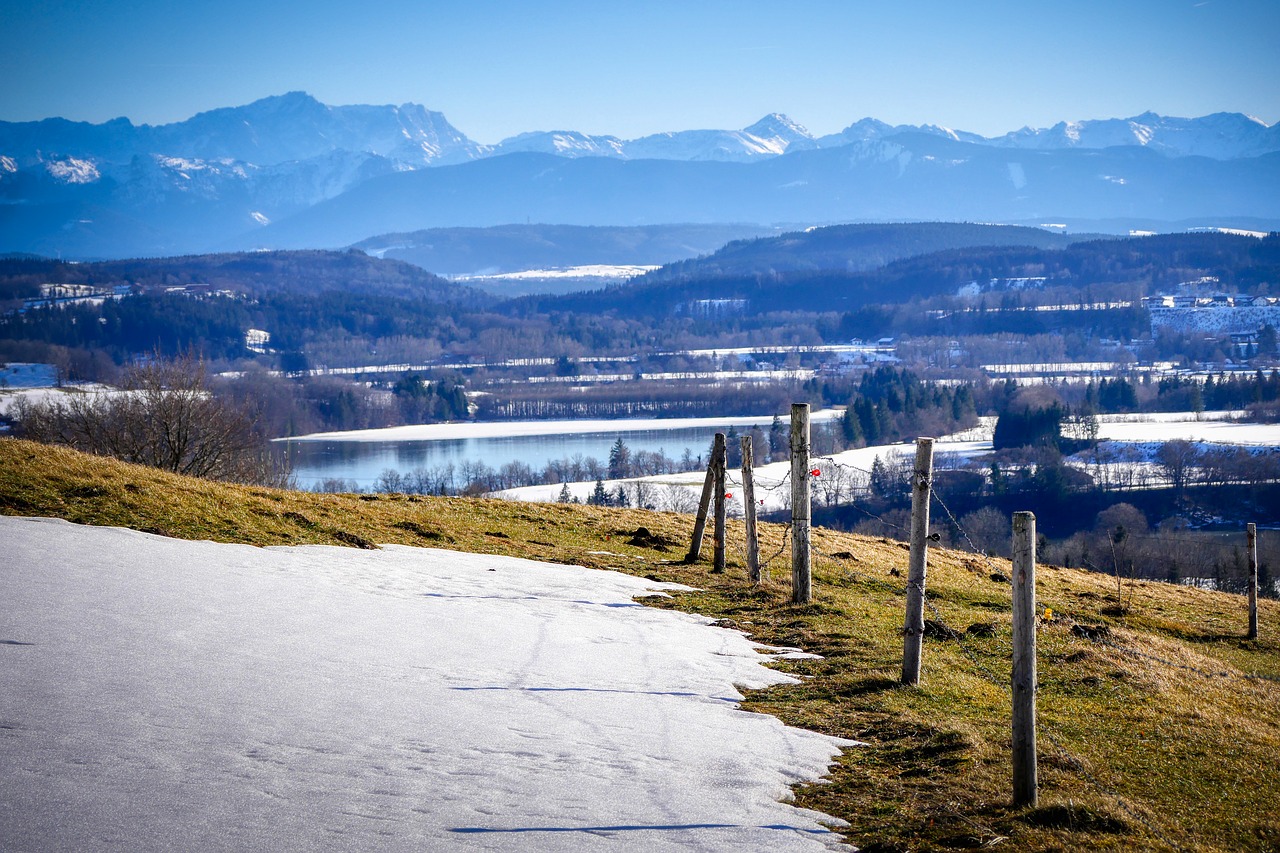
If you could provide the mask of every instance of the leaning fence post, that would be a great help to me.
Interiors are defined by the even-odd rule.
[[[1257,533],[1255,523],[1248,523],[1246,529],[1249,577],[1248,584],[1249,619],[1246,639],[1258,639],[1258,622],[1257,607],[1258,585]]]
[[[753,475],[753,447],[751,435],[743,435],[741,439],[744,519],[745,528],[747,565],[749,580],[754,584],[759,584],[762,580],[759,559],[757,532],[757,522]]]
[[[1017,807],[1027,805],[1036,806],[1038,799],[1036,740],[1036,634],[1035,571],[1036,565],[1035,534],[1035,515],[1030,512],[1016,512],[1013,516],[1013,596],[1012,727],[1013,805]]]
[[[726,525],[726,478],[727,458],[726,437],[724,433],[716,433],[714,438],[711,464],[715,473],[714,480],[715,493],[714,498],[714,548],[712,573],[721,573],[725,571]]]
[[[904,626],[904,647],[901,682],[908,685],[917,685],[920,680],[922,643],[924,630],[924,604],[927,569],[927,549],[932,469],[933,438],[922,437],[917,439],[916,455],[912,483],[912,506],[908,580]]]
[[[698,507],[690,548],[685,558],[685,563],[693,563],[699,559],[704,536],[708,513],[710,509],[712,493],[715,485],[714,462],[709,462]]]
[[[811,518],[810,475],[810,425],[809,421],[810,407],[805,403],[792,404],[790,438],[792,496],[792,603],[809,603],[812,595],[811,582],[810,528]]]

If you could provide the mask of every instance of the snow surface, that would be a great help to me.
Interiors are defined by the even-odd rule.
[[[603,278],[614,279],[629,279],[660,268],[658,265],[617,264],[613,265],[596,264],[572,266],[565,268],[533,269],[501,273],[458,276],[453,280],[466,282],[477,281],[494,281],[519,280]]]
[[[774,718],[737,710],[738,685],[756,687],[788,681],[742,634],[711,626],[708,619],[638,605],[632,597],[669,586],[614,573],[500,557],[391,546],[374,552],[323,546],[267,548],[175,540],[129,530],[85,527],[50,519],[0,518],[0,536],[9,557],[0,566],[5,596],[0,618],[0,846],[12,850],[372,850],[492,849],[497,850],[840,850],[827,817],[781,804],[790,784],[820,776],[845,741],[785,727]]]
[[[877,457],[889,462],[896,457],[914,458],[915,442],[904,442],[899,444],[870,446],[821,457],[813,457],[813,466],[821,472],[814,482],[815,499],[821,501],[824,490],[838,488],[847,495],[849,474],[864,481]],[[757,466],[752,471],[759,513],[776,512],[788,508],[790,499],[790,460]],[[656,509],[665,509],[670,501],[664,491],[670,487],[685,489],[696,503],[706,476],[705,470],[618,480],[606,480],[602,484],[611,494],[621,485],[640,483],[649,485]],[[945,437],[935,441],[935,454],[964,459],[991,452],[990,436],[985,440],[969,440],[958,437]],[[496,492],[491,496],[503,499],[549,503],[559,501],[564,484],[554,484],[515,488]],[[726,481],[732,488],[728,502],[728,512],[741,515],[740,473],[730,470]],[[595,481],[567,484],[571,496],[584,502],[594,493]]]
[[[1244,423],[1234,423],[1220,419],[1200,420],[1189,419],[1181,421],[1164,420],[1111,422],[1104,420],[1100,423],[1099,438],[1117,442],[1164,442],[1180,439],[1197,442],[1224,444],[1270,446],[1280,446],[1280,424]]]
[[[606,419],[473,422],[424,424],[374,429],[317,433],[288,438],[289,441],[418,441],[474,439],[573,434],[646,432],[650,431],[769,425],[772,415],[758,417],[638,419]],[[821,410],[810,415],[814,422],[838,418],[841,413],[836,410]]]
[[[98,395],[107,395],[125,393],[106,385],[94,383],[88,383],[62,388],[53,387],[5,389],[0,391],[0,415],[7,415],[21,398],[33,404],[55,403],[60,404],[66,400],[68,393],[80,392]]]
[[[1280,447],[1280,424],[1235,423],[1226,419],[1242,415],[1240,411],[1201,412],[1179,412],[1099,416],[1099,440],[1125,459],[1118,467],[1132,467],[1130,456],[1150,461],[1159,443],[1180,439],[1208,445],[1239,445],[1264,448]],[[813,483],[814,499],[821,502],[827,489],[848,499],[850,480],[864,482],[876,460],[914,459],[914,441],[853,449],[825,457],[815,457],[814,466],[821,472]],[[935,439],[934,449],[937,459],[968,460],[991,453],[995,417],[983,417],[978,427]],[[637,483],[648,484],[651,499],[657,509],[673,508],[668,488],[685,489],[696,502],[706,475],[704,470],[677,474],[604,481],[603,485],[611,494],[619,487]],[[789,507],[789,485],[783,486],[790,471],[789,460],[758,466],[752,471],[760,512],[777,512]],[[504,499],[547,503],[559,501],[564,484],[514,488],[497,492],[492,496]],[[568,483],[569,495],[585,502],[594,493],[595,481]],[[742,512],[737,489],[729,500],[729,512]],[[729,482],[737,487],[736,472],[729,471]],[[832,417],[841,413],[830,409]]]

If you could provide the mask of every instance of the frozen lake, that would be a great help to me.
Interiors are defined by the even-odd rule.
[[[678,460],[687,448],[693,457],[706,457],[715,432],[734,428],[741,433],[756,425],[767,430],[773,415],[756,417],[512,422],[417,425],[384,429],[315,434],[281,441],[276,444],[290,459],[298,489],[308,489],[330,478],[354,481],[363,489],[370,489],[382,471],[389,468],[405,474],[416,469],[479,461],[495,470],[510,462],[523,462],[539,472],[550,461],[581,456],[592,457],[607,465],[610,449],[620,436],[633,454],[638,451],[661,452]],[[839,415],[835,411],[815,412],[813,421],[827,420]]]

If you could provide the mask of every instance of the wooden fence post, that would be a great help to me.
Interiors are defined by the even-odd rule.
[[[791,458],[792,504],[792,603],[809,603],[812,597],[810,538],[811,508],[810,485],[810,406],[804,403],[795,403],[791,408],[790,450]]]
[[[726,525],[726,480],[727,458],[726,437],[724,433],[715,433],[712,455],[712,467],[715,473],[714,492],[715,517],[714,522],[714,548],[712,573],[723,573],[725,569]]]
[[[1030,512],[1018,512],[1013,515],[1013,579],[1012,743],[1013,791],[1013,806],[1036,806],[1038,801],[1038,787],[1036,733],[1036,691],[1037,687],[1035,575],[1036,563],[1036,536],[1035,515]]]
[[[750,435],[742,435],[741,442],[744,519],[745,528],[747,565],[749,580],[754,584],[759,584],[762,580],[759,558],[757,531],[757,516],[755,500],[753,473],[753,443]]]
[[[715,486],[714,462],[709,462],[696,516],[695,525],[689,550],[685,558],[685,563],[693,563],[699,559],[708,515],[710,509],[713,490]]]
[[[927,569],[927,550],[932,469],[933,438],[922,437],[917,439],[916,455],[912,483],[912,505],[908,581],[904,627],[904,647],[901,682],[908,685],[917,685],[920,680],[922,645],[924,629],[924,605]]]
[[[1249,577],[1248,586],[1249,620],[1246,638],[1253,640],[1258,639],[1258,617],[1257,612],[1258,578],[1257,535],[1255,523],[1248,523],[1246,529]]]

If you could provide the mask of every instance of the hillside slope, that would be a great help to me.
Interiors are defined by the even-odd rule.
[[[396,495],[316,495],[199,481],[12,439],[0,439],[0,514],[62,517],[79,523],[124,526],[182,538],[269,545],[320,543],[375,547],[373,542],[424,545],[608,568],[701,588],[666,604],[721,619],[763,643],[797,645],[824,657],[783,665],[806,680],[753,693],[747,707],[817,731],[871,742],[872,748],[847,751],[829,783],[796,790],[797,803],[850,820],[846,835],[863,850],[933,850],[983,847],[1006,841],[1017,849],[1274,850],[1280,843],[1280,824],[1272,807],[1280,790],[1273,759],[1280,745],[1280,605],[1261,602],[1261,641],[1243,641],[1244,605],[1241,597],[1157,584],[1125,583],[1118,601],[1114,578],[1045,566],[1039,577],[1040,631],[1041,807],[1009,809],[1009,564],[947,550],[930,552],[930,617],[940,626],[926,642],[923,686],[905,690],[895,683],[900,662],[905,546],[893,541],[815,530],[815,602],[790,606],[785,557],[770,561],[772,580],[759,588],[748,587],[734,545],[725,575],[708,575],[706,563],[681,564],[692,522],[688,516],[566,505],[537,505]],[[763,525],[761,553],[770,558],[786,552],[783,528]],[[729,541],[742,543],[742,525],[733,523]]]

